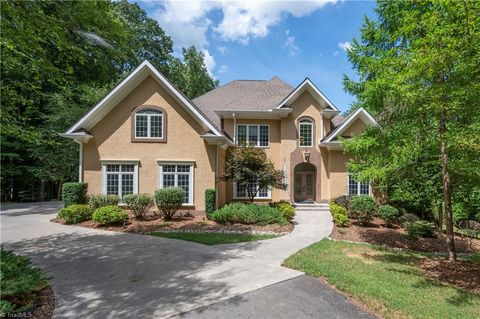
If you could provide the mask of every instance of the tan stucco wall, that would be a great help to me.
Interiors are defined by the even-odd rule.
[[[350,137],[354,135],[360,135],[366,126],[365,124],[361,119],[357,118],[354,122],[350,124],[346,130],[340,135],[345,136],[346,136]]]
[[[341,150],[329,150],[329,169],[330,173],[329,198],[334,198],[348,193],[348,177],[346,164],[351,157],[347,155]]]
[[[168,161],[190,161],[195,162],[194,179],[193,209],[204,210],[204,195],[205,189],[215,187],[215,146],[210,146],[199,136],[206,132],[152,77],[148,77],[99,122],[90,131],[94,137],[84,147],[84,179],[89,185],[88,190],[89,194],[97,194],[102,192],[101,160],[139,160],[139,193],[152,193],[159,187],[159,171],[157,160]],[[145,105],[159,106],[164,109],[167,114],[167,143],[131,143],[132,127],[131,114],[137,107]]]

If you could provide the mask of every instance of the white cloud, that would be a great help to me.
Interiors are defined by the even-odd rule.
[[[296,54],[296,53],[299,49],[297,45],[296,46],[295,37],[293,36],[289,36],[290,32],[290,30],[286,30],[286,32],[285,32],[287,37],[285,43],[284,42],[284,47],[288,49],[290,54],[292,56]]]
[[[226,55],[224,54],[228,52],[228,48],[224,46],[218,46],[217,49],[222,55]]]
[[[205,65],[209,74],[212,75],[213,75],[213,71],[216,65],[215,59],[214,58],[209,52],[207,49],[203,49],[202,51],[204,55],[204,59]]]
[[[352,44],[350,42],[346,41],[344,42],[342,42],[338,43],[338,47],[343,50],[346,51],[347,51],[351,50],[352,46]]]
[[[228,66],[226,65],[221,65],[218,70],[219,75],[220,74],[223,74],[227,72],[228,70]]]
[[[337,50],[333,52],[333,56],[338,56],[340,52]]]

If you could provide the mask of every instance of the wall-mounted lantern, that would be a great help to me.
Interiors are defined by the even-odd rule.
[[[303,153],[304,161],[307,162],[311,161],[310,160],[310,154],[311,156],[310,152],[306,151],[304,152]]]

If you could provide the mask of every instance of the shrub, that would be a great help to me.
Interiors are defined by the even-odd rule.
[[[278,202],[277,208],[282,214],[285,219],[290,222],[293,218],[295,215],[295,209],[290,203],[286,202],[280,202],[279,204]]]
[[[126,205],[129,210],[134,214],[135,218],[140,219],[144,218],[144,216],[148,213],[150,209],[153,205],[153,197],[149,194],[128,194],[123,196],[123,201]]]
[[[7,313],[18,312],[22,312],[32,308],[36,300],[33,296],[47,285],[47,279],[39,270],[31,264],[30,260],[26,257],[14,255],[13,252],[1,249],[0,255],[0,281],[1,301],[0,316],[3,318]]]
[[[421,221],[407,222],[404,225],[408,237],[412,239],[415,239],[419,237],[434,237],[434,224],[426,221],[420,220]]]
[[[65,220],[66,224],[74,224],[82,222],[88,220],[90,220],[92,216],[92,212],[87,204],[74,204],[67,207],[63,208],[59,211],[58,216],[59,217]]]
[[[361,225],[365,225],[369,223],[372,219],[376,208],[375,202],[373,198],[367,195],[360,195],[352,198],[349,209],[350,217],[357,219]]]
[[[421,220],[419,218],[419,217],[414,214],[409,213],[405,213],[405,214],[398,218],[399,222],[402,224],[403,224],[407,222],[413,222]]]
[[[244,224],[255,224],[260,225],[275,224],[286,225],[287,221],[281,212],[275,208],[263,205],[237,203],[230,203],[212,213],[211,217],[216,222],[224,224],[233,224],[237,223]]]
[[[458,226],[463,221],[469,220],[470,215],[466,208],[462,204],[458,203],[454,203],[452,206],[452,215],[454,224]]]
[[[182,206],[184,197],[184,191],[182,188],[174,187],[169,187],[167,188],[163,188],[155,190],[155,203],[159,210],[162,214],[165,220],[171,220],[174,215],[178,209]]]
[[[205,211],[208,218],[210,218],[211,212],[212,214],[215,209],[216,203],[216,190],[214,189],[207,189],[205,192]]]
[[[86,196],[88,184],[84,183],[74,182],[64,183],[62,187],[62,199],[65,207],[69,206],[73,204],[85,204],[87,198]]]
[[[104,195],[98,194],[100,195],[94,195],[90,196],[89,201],[89,205],[91,210],[94,211],[99,208],[101,207],[108,206],[117,205],[119,201],[119,197],[116,195]]]
[[[378,212],[379,216],[386,222],[387,227],[391,227],[400,215],[400,214],[399,210],[392,206],[388,205],[384,205],[379,207]]]
[[[351,195],[343,195],[333,199],[334,203],[343,207],[347,209],[348,210],[350,205],[351,199],[354,197]]]
[[[128,214],[119,207],[115,205],[106,206],[96,209],[92,216],[92,220],[97,223],[101,225],[106,225],[125,224],[128,220]]]
[[[333,199],[330,203],[330,209],[332,216],[334,222],[337,226],[344,227],[348,226],[348,222],[349,222],[348,216],[346,208],[342,206],[337,204]]]

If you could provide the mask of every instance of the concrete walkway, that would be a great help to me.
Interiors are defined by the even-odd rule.
[[[75,226],[65,226],[49,222],[61,205],[57,202],[3,205],[1,215],[1,244],[7,248],[28,256],[50,276],[56,297],[55,318],[159,318],[187,312],[196,308],[225,300],[302,275],[301,272],[281,267],[281,262],[291,254],[329,235],[332,225],[329,211],[298,210],[296,220],[298,224],[292,233],[275,239],[254,242],[213,246],[209,246],[178,240],[89,229]]]

